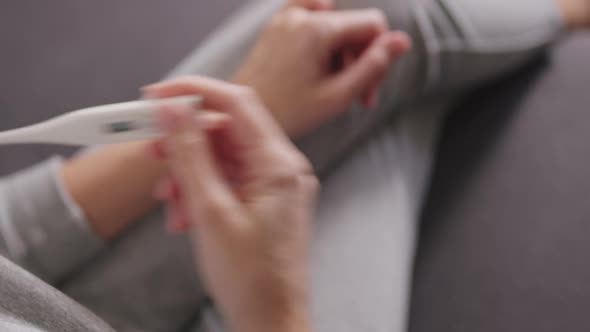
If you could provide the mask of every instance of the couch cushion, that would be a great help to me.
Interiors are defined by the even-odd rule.
[[[425,210],[416,269],[411,321],[411,332],[457,332],[590,331],[590,180],[590,63],[590,38],[586,35],[579,35],[564,42],[547,61],[533,65],[517,75],[488,86],[466,100],[449,119],[440,146],[440,153],[431,193]]]

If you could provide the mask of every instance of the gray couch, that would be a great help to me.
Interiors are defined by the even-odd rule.
[[[590,91],[590,36],[579,35],[569,39],[549,57],[538,61],[517,74],[477,91],[463,102],[450,117],[443,136],[430,196],[424,210],[423,224],[416,266],[411,317],[411,332],[502,331],[590,331],[590,260],[586,259],[590,244],[590,160],[586,141],[590,131]],[[0,12],[0,109],[2,113],[1,130],[41,120],[78,107],[132,99],[138,96],[137,87],[159,79],[185,55],[230,11],[239,5],[239,0],[207,2],[184,0],[167,1],[141,0],[83,2],[76,0],[44,1],[20,0],[5,4]],[[0,147],[0,173],[5,174],[39,161],[55,153],[71,153],[68,149],[37,146],[25,149]]]
[[[521,332],[590,331],[590,158],[588,141],[590,132],[590,35],[577,35],[564,42],[550,57],[540,60],[519,73],[479,91],[459,106],[449,119],[440,146],[438,161],[429,199],[425,208],[419,253],[416,265],[411,320],[412,331],[484,331]]]

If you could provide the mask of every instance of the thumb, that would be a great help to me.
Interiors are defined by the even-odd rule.
[[[408,51],[411,46],[411,42],[407,34],[400,32],[389,32],[383,34],[376,38],[357,60],[357,61],[335,76],[332,80],[330,91],[336,94],[346,93],[351,100],[360,97],[373,87],[380,85],[392,65]]]

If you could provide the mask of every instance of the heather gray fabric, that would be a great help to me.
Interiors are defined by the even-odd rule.
[[[348,330],[401,331],[405,329],[407,302],[417,216],[431,164],[433,147],[447,100],[425,98],[419,103],[414,102],[417,97],[433,96],[442,91],[449,93],[513,68],[535,54],[558,36],[561,28],[559,18],[551,2],[531,1],[508,5],[516,12],[528,5],[535,9],[532,21],[514,17],[510,24],[497,25],[509,30],[489,31],[486,19],[493,11],[505,8],[501,2],[486,4],[486,18],[478,17],[479,8],[473,0],[428,3],[373,1],[361,4],[380,6],[387,12],[393,26],[407,30],[416,40],[416,50],[390,75],[379,110],[368,116],[355,110],[302,141],[300,145],[324,175],[324,186],[318,219],[317,240],[313,248],[314,300],[315,322],[319,331]],[[202,307],[203,294],[198,288],[186,243],[161,235],[160,216],[156,215],[132,231],[98,260],[94,261],[64,284],[64,290],[122,331],[162,331],[179,330],[191,322]],[[217,35],[219,53],[211,51],[211,42],[198,55],[208,57],[207,66],[231,57],[240,58],[248,47],[234,49],[234,43]],[[250,41],[259,23],[269,14],[260,13],[226,31],[246,31]],[[27,306],[14,304],[8,307],[16,313],[16,319],[31,320],[25,313]],[[466,68],[473,64],[472,76],[447,75],[445,71],[460,72],[457,63]],[[51,277],[59,276],[59,271],[49,271],[46,266],[34,267],[34,260],[22,259],[26,263]],[[62,318],[40,311],[36,312],[50,321]],[[355,153],[342,164],[337,162],[353,148]],[[495,43],[502,36],[510,36],[515,42]],[[354,7],[355,1],[341,1],[343,7]],[[189,72],[197,72],[206,67],[191,66]],[[20,271],[5,269],[9,276],[18,275]],[[56,299],[56,306],[62,308],[66,300]],[[82,255],[90,254],[96,246],[92,245]],[[83,309],[75,308],[72,314],[83,313]],[[146,248],[158,248],[147,255]],[[212,316],[206,315],[202,322],[208,322]],[[89,324],[100,324],[90,317]],[[69,258],[74,263],[79,257]],[[79,221],[71,220],[73,226]]]
[[[59,291],[0,256],[0,330],[9,332],[87,332],[103,332],[114,331],[106,323]],[[48,178],[47,185],[52,179]]]
[[[90,230],[82,213],[67,195],[62,186],[58,170],[61,163],[59,159],[54,159],[4,179],[0,183],[0,252],[15,262],[42,277],[48,282],[54,282],[66,276],[96,253],[103,246]],[[104,321],[98,318],[60,292],[3,257],[0,257],[0,331],[110,331],[111,329]]]
[[[85,262],[102,248],[102,244],[91,231],[80,208],[72,201],[62,184],[59,172],[62,163],[58,157],[3,179],[0,185],[0,253],[50,283],[54,283],[65,277],[80,264]]]

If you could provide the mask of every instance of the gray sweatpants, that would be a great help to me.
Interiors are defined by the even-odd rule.
[[[429,178],[436,140],[448,103],[469,88],[515,68],[556,40],[563,28],[554,0],[412,0],[337,0],[339,8],[377,7],[385,10],[392,27],[410,32],[414,40],[414,49],[388,76],[377,111],[363,112],[359,106],[298,143],[322,175],[323,187],[317,218],[316,236],[312,251],[313,313],[317,331],[405,331],[418,215]],[[185,329],[199,331],[222,331],[222,325],[199,285],[186,239],[164,235],[161,214],[148,217],[96,260],[91,261],[62,287],[64,291],[121,331],[177,331]],[[179,66],[171,75],[199,74],[228,78],[251,46],[259,27],[284,0],[254,2],[232,18]]]

